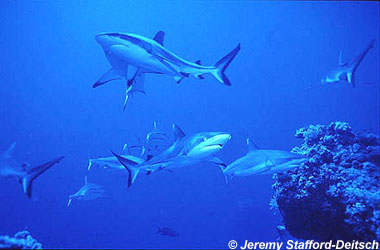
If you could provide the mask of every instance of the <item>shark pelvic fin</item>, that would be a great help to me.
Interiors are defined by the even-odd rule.
[[[112,68],[106,72],[106,73],[102,75],[98,81],[95,84],[94,83],[92,87],[95,88],[104,84],[111,81],[116,80],[122,79],[122,77],[118,71],[113,68]]]
[[[154,37],[153,40],[154,40],[161,45],[164,46],[164,39],[165,33],[162,31],[158,31]]]
[[[131,166],[135,166],[139,164],[138,163],[121,156],[111,151],[112,153],[126,169],[128,172],[128,187],[129,187],[133,184],[136,179],[139,172],[139,169]]]
[[[178,140],[186,136],[185,135],[185,134],[180,127],[175,124],[172,125],[173,133],[176,141],[177,140]]]
[[[33,168],[29,170],[27,174],[22,178],[23,189],[29,199],[31,196],[32,188],[32,184],[35,179],[51,167],[56,164],[60,162],[64,157],[64,155],[53,160]]]
[[[214,64],[215,70],[211,72],[214,77],[220,82],[226,85],[230,86],[232,84],[231,83],[227,77],[224,72],[240,50],[240,44],[239,42],[238,46],[225,56],[216,63]]]
[[[123,107],[124,111],[126,108],[126,107],[128,100],[130,96],[133,97],[133,94],[136,93],[141,93],[145,95],[144,82],[144,77],[142,73],[142,70],[138,69],[137,69],[135,73],[131,79],[127,80],[127,86],[124,104]]]

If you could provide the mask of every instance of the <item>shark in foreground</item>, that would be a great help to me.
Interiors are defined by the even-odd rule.
[[[102,47],[107,58],[112,67],[104,74],[100,78],[92,87],[95,88],[106,83],[114,80],[127,79],[127,87],[124,108],[125,109],[128,97],[138,92],[145,93],[142,76],[146,73],[164,74],[173,76],[178,84],[186,77],[193,76],[199,79],[204,79],[204,74],[211,74],[221,83],[227,85],[232,85],[225,74],[225,71],[240,49],[240,44],[228,54],[211,66],[202,66],[200,60],[193,62],[183,59],[164,47],[164,39],[165,33],[160,30],[153,39],[147,38],[140,35],[128,33],[99,33],[95,38],[98,43]],[[133,76],[128,81],[128,66],[133,66],[134,70]]]
[[[32,184],[35,179],[42,174],[51,167],[56,164],[60,162],[65,156],[62,156],[50,161],[38,166],[34,167],[29,167],[29,165],[25,163],[24,164],[20,164],[12,158],[12,154],[15,148],[16,144],[17,143],[13,143],[6,152],[0,155],[0,178],[14,178],[18,179],[23,186],[23,189],[29,199],[32,193]]]
[[[339,61],[338,66],[329,72],[326,76],[321,79],[321,83],[332,84],[346,83],[351,84],[353,88],[354,87],[356,86],[355,81],[355,73],[358,67],[370,49],[374,47],[375,39],[369,43],[369,44],[357,57],[352,63],[343,62],[342,56],[342,52],[340,52]]]
[[[97,184],[91,183],[88,182],[87,176],[85,176],[85,184],[74,194],[69,196],[69,199],[67,205],[68,208],[71,204],[73,199],[78,200],[93,200],[99,198],[104,197],[104,192],[105,194],[103,187]]]
[[[139,172],[146,172],[147,175],[153,172],[159,171],[164,169],[167,170],[193,165],[202,162],[214,163],[220,165],[224,164],[215,156],[231,138],[231,134],[220,132],[203,132],[192,135],[186,135],[178,126],[173,124],[173,130],[175,141],[172,145],[160,154],[147,159],[147,160],[142,163],[132,161],[117,154],[112,152],[118,159],[122,165],[126,168],[129,174],[128,181],[128,188],[132,185],[136,179]]]
[[[259,149],[247,139],[247,143],[249,151],[246,155],[236,160],[227,166],[220,165],[220,169],[221,168],[225,177],[226,185],[230,182],[233,177],[237,176],[241,177],[253,175],[262,175],[269,174],[280,173],[293,168],[299,167],[301,163],[305,163],[308,159],[298,154],[293,153],[285,151],[277,150],[263,150]]]

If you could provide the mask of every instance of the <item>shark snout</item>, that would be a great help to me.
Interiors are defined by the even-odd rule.
[[[227,133],[219,133],[205,140],[196,146],[187,154],[188,156],[199,157],[206,157],[214,154],[220,151],[224,146],[231,138],[231,135]]]

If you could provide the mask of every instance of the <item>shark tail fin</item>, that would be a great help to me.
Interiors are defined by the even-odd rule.
[[[33,168],[29,170],[27,174],[22,178],[23,189],[29,199],[31,197],[32,189],[32,184],[35,179],[51,167],[56,164],[60,162],[64,157],[65,156],[62,156],[43,164]]]
[[[135,167],[132,167],[138,165],[138,163],[121,156],[111,151],[112,153],[126,169],[128,172],[128,188],[133,184],[137,177],[139,172],[139,169]]]
[[[212,71],[212,75],[220,82],[226,85],[230,86],[232,84],[231,83],[225,74],[225,71],[231,62],[235,57],[239,51],[240,49],[240,42],[235,49],[234,49],[229,53],[217,62],[214,65],[215,69],[216,70]]]

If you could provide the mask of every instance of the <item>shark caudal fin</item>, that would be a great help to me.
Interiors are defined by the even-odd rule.
[[[220,82],[226,85],[230,86],[231,84],[225,73],[224,73],[227,68],[231,62],[240,50],[240,44],[239,42],[238,46],[225,56],[216,63],[215,62],[214,67],[216,68],[213,72],[212,70],[212,75]]]
[[[355,81],[355,73],[358,67],[370,49],[374,47],[374,42],[375,44],[376,39],[373,39],[369,44],[363,51],[360,55],[357,56],[357,57],[352,64],[351,69],[347,74],[347,79],[348,83],[352,84],[353,88],[354,87],[356,86]]]
[[[27,174],[22,178],[23,189],[29,199],[31,196],[32,188],[32,184],[35,179],[51,167],[56,164],[60,162],[64,157],[64,155],[53,160],[28,170]]]
[[[136,166],[140,164],[136,162],[128,159],[117,154],[112,151],[111,151],[112,153],[126,169],[128,172],[128,187],[129,187],[133,184],[136,179],[139,172],[139,169],[132,166]]]

